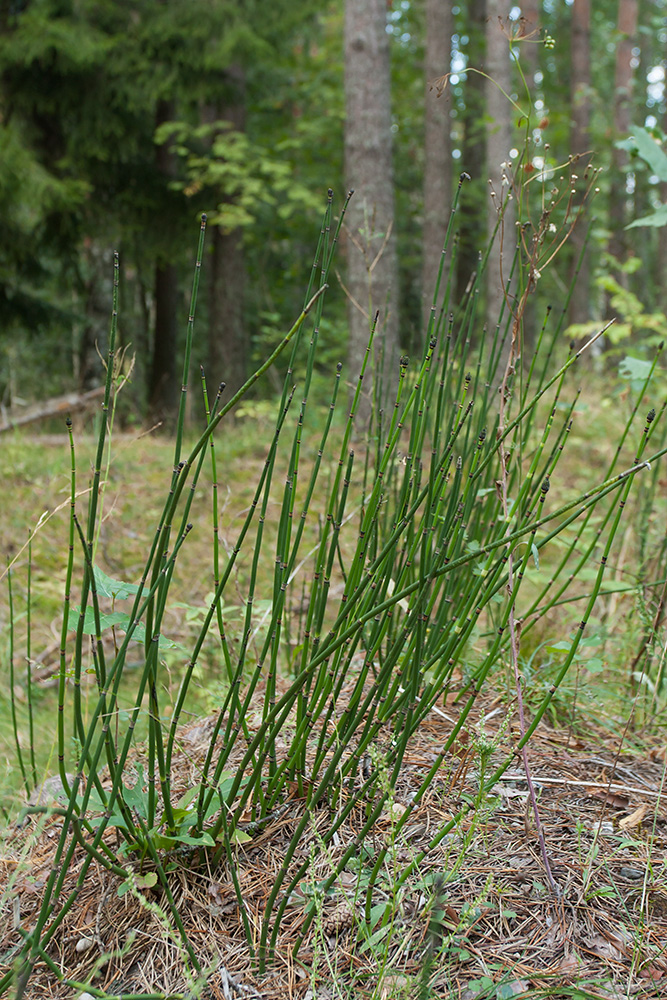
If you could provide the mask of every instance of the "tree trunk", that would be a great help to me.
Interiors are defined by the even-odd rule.
[[[667,226],[664,225],[658,228],[657,237],[657,242],[658,251],[656,257],[656,279],[657,295],[656,308],[667,314]],[[661,181],[659,188],[660,200],[663,204],[667,203],[667,181]],[[662,125],[663,133],[667,128],[667,108],[663,116]]]
[[[426,91],[425,95],[423,253],[422,270],[422,323],[424,336],[427,332],[432,306],[435,310],[434,325],[442,305],[446,283],[446,271],[443,276],[437,301],[433,301],[451,207],[453,174],[450,114],[451,100],[450,89],[446,87],[439,98],[432,85],[434,80],[450,71],[453,17],[451,4],[436,0],[426,0],[426,40],[425,63]]]
[[[229,399],[244,383],[248,367],[249,347],[245,335],[243,297],[246,275],[241,234],[237,231],[226,233],[217,227],[213,233],[208,294],[209,308],[209,335],[207,377],[210,392],[215,393],[221,381],[225,383],[225,400]]]
[[[589,131],[590,125],[591,56],[590,49],[590,0],[574,0],[572,8],[570,99],[571,103],[570,152],[577,159],[575,171],[581,178],[590,159],[591,148]],[[573,257],[573,271],[570,278],[575,281],[569,308],[569,320],[570,324],[587,322],[591,318],[590,303],[590,255],[588,250],[582,255],[587,229],[586,222],[583,218],[575,227],[571,235],[571,246]],[[574,271],[578,265],[579,271],[576,277]]]
[[[84,391],[94,388],[104,377],[100,363],[100,357],[106,358],[110,320],[110,306],[112,295],[113,258],[108,248],[96,240],[87,237],[84,241],[82,253],[85,264],[85,277],[82,288],[84,296],[85,316],[79,341],[73,357],[75,382],[80,390]]]
[[[178,298],[178,271],[174,264],[163,259],[157,261],[154,282],[154,330],[152,362],[148,388],[148,401],[149,419],[154,423],[160,423],[172,430],[178,409],[180,386],[177,369]],[[176,174],[175,156],[170,152],[168,144],[156,145],[155,159],[158,176],[166,187]],[[156,127],[175,118],[173,101],[159,101],[156,111]]]
[[[500,15],[507,11],[507,4],[499,0],[487,0],[487,20],[485,72],[488,78],[485,82],[487,126],[486,139],[487,172],[492,202],[488,215],[487,236],[489,245],[493,242],[488,261],[486,277],[486,312],[487,338],[492,342],[502,313],[501,337],[513,306],[511,299],[507,299],[506,287],[516,247],[516,203],[513,197],[507,200],[512,188],[512,171],[510,157],[512,145],[512,107],[504,93],[511,94],[512,86],[508,38]],[[497,373],[501,380],[510,356],[510,333],[506,336]],[[515,352],[520,353],[521,345],[515,343]]]
[[[519,51],[523,73],[530,96],[533,103],[535,99],[535,75],[538,68],[538,58],[541,47],[538,43],[539,35],[540,7],[538,0],[527,0],[521,4],[522,18],[522,35],[529,40],[521,45]],[[520,93],[520,97],[522,100],[524,95]]]
[[[535,77],[539,67],[539,54],[542,47],[537,42],[539,38],[540,6],[537,0],[529,0],[521,5],[522,15],[521,33],[527,40],[520,45],[519,54],[523,75],[528,93],[519,89],[520,104],[527,103],[535,125],[542,119],[542,115],[536,116],[534,110],[536,95]],[[521,321],[522,352],[525,357],[531,355],[537,337],[538,325],[542,320],[538,318],[536,294],[530,294],[525,301]],[[522,222],[529,216],[535,219],[540,209],[528,192],[524,190],[524,205],[527,209]],[[540,154],[541,150],[536,149],[536,154]]]
[[[208,345],[207,382],[211,393],[216,392],[220,382],[226,382],[225,399],[229,398],[239,389],[246,379],[250,354],[245,330],[243,297],[246,281],[246,272],[241,230],[227,232],[217,226],[213,231],[208,291]],[[225,72],[225,83],[229,98],[204,109],[203,118],[210,123],[219,120],[230,122],[236,131],[244,131],[246,126],[245,89],[245,72],[240,66],[234,65]]]
[[[464,92],[464,106],[462,117],[461,170],[471,178],[462,186],[459,202],[459,241],[457,257],[456,294],[459,303],[478,267],[479,255],[484,249],[488,200],[488,188],[485,165],[485,80],[477,71],[466,74]],[[486,0],[469,0],[467,32],[469,41],[465,52],[468,67],[478,70],[484,65],[485,38]]]
[[[617,47],[614,86],[614,139],[622,139],[627,137],[631,124],[633,72],[632,59],[632,50],[636,42],[638,15],[638,0],[619,0],[618,13],[618,31],[619,39]],[[628,220],[625,168],[628,162],[627,153],[614,146],[612,154],[612,190],[609,215],[611,235],[609,246],[609,251],[613,257],[622,262],[627,258],[628,239],[624,227]],[[624,281],[624,276],[620,275],[619,280]]]
[[[382,375],[382,404],[394,392],[397,375],[398,335],[396,242],[394,228],[394,199],[390,91],[389,43],[386,28],[386,0],[346,0],[344,37],[345,53],[345,183],[355,191],[348,210],[346,237],[349,334],[349,380],[355,386],[364,358],[375,311],[379,311],[379,321],[375,341],[376,374]],[[372,373],[367,369],[363,403],[358,416],[358,425],[363,426],[370,418],[372,395]]]

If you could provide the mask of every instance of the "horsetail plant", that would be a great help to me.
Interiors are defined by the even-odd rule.
[[[513,751],[526,745],[570,667],[596,600],[633,480],[649,465],[645,457],[656,421],[648,419],[632,464],[619,474],[620,448],[601,484],[586,484],[575,498],[559,499],[559,464],[576,412],[576,394],[567,402],[567,378],[581,356],[604,330],[557,367],[552,362],[561,316],[550,339],[545,319],[526,378],[522,375],[517,313],[505,305],[490,346],[481,339],[477,317],[483,266],[464,300],[453,307],[451,271],[444,268],[454,229],[451,223],[437,283],[445,282],[446,312],[431,312],[423,355],[414,363],[402,356],[392,384],[374,387],[392,402],[383,413],[377,400],[366,440],[355,431],[373,341],[381,337],[374,316],[366,356],[347,413],[342,416],[341,363],[331,372],[323,419],[317,420],[313,393],[322,311],[344,212],[335,221],[330,192],[302,312],[268,359],[230,400],[210,395],[202,370],[203,429],[188,453],[185,444],[185,404],[206,222],[202,220],[191,299],[173,467],[148,555],[137,584],[110,582],[97,564],[95,548],[106,424],[102,419],[85,526],[77,513],[75,448],[70,424],[71,509],[59,680],[58,759],[68,804],[56,813],[63,823],[37,919],[22,943],[17,966],[0,979],[0,992],[13,982],[21,1000],[38,961],[51,963],[48,946],[82,891],[93,860],[128,886],[149,875],[195,980],[204,964],[190,938],[170,881],[175,864],[227,871],[250,952],[261,973],[275,957],[286,912],[300,883],[307,884],[314,857],[303,846],[319,815],[318,838],[332,865],[317,900],[339,881],[393,797],[406,755],[421,725],[440,700],[456,689],[461,711],[411,800],[391,824],[394,842],[433,785],[478,696],[508,652],[518,662],[518,618],[532,622],[568,592],[573,563],[579,565],[582,540],[600,564],[579,626],[551,690],[542,696]],[[288,347],[287,370],[257,485],[226,555],[221,548],[215,431],[233,407]],[[180,553],[187,544],[198,487],[209,457],[213,484],[211,560],[212,595],[181,670],[171,719],[163,718],[160,684],[167,615]],[[186,706],[202,652],[213,631],[224,678],[223,694],[193,786],[183,802],[174,802],[174,775]],[[292,821],[280,864],[256,923],[247,910],[238,869],[238,852],[275,818],[288,814]],[[396,877],[395,904],[406,881],[474,802],[438,830]],[[374,894],[386,860],[387,845],[377,848],[363,892],[365,925],[373,921]],[[117,260],[102,418],[112,403],[118,292]],[[231,587],[244,588],[239,642],[229,641],[223,602]],[[112,592],[132,601],[130,613],[114,616],[124,635],[110,643],[102,602]],[[86,636],[90,636],[96,694],[87,720],[82,710]],[[561,558],[550,562],[550,544],[578,522],[582,527]],[[66,716],[69,700],[78,750],[68,777]],[[537,561],[547,561],[550,577],[523,597]],[[480,802],[514,758],[514,752],[480,783]],[[306,903],[295,952],[317,914],[318,900]],[[136,726],[146,717],[145,763],[136,763]],[[127,669],[130,644],[142,649],[141,670],[130,679]],[[132,707],[125,722],[118,719],[119,695],[130,686]],[[82,567],[79,609],[69,608],[77,563]],[[593,511],[600,511],[604,545],[588,525]],[[77,851],[81,859],[73,888],[65,876]],[[264,628],[255,627],[258,601],[268,602]],[[510,365],[498,370],[507,337],[511,338]],[[354,809],[364,817],[353,832],[348,825]],[[309,341],[303,334],[308,315],[314,320]],[[639,398],[620,442],[630,434]],[[518,274],[525,262],[518,251],[513,267]],[[651,463],[667,451],[663,440]],[[332,852],[345,831],[345,847]]]

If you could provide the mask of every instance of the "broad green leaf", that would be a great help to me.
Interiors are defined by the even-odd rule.
[[[196,809],[193,807],[187,808],[174,808],[172,812],[175,825],[177,825],[182,828],[185,820],[190,820],[189,824],[187,824],[187,828],[191,827],[194,823],[197,817]],[[195,793],[198,789],[194,789]]]
[[[625,229],[630,229],[640,227],[662,227],[667,225],[667,204],[662,204],[652,213],[635,220],[626,226]]]
[[[123,816],[119,813],[113,813],[109,818],[105,825],[108,827],[114,827],[127,830],[129,831],[128,826]]]
[[[569,651],[571,647],[571,642],[568,640],[563,640],[558,642],[551,644],[546,645],[547,651],[552,652]]]
[[[391,905],[389,901],[385,901],[372,906],[370,914],[370,925],[372,929],[377,925],[379,921],[383,919],[386,913],[390,911]]]
[[[630,356],[626,356],[619,364],[619,374],[621,378],[644,382],[649,376],[652,366],[652,362]]]
[[[361,946],[359,950],[362,953],[373,948],[381,942],[387,935],[390,931],[391,927],[390,924],[382,926],[367,938],[367,939]]]
[[[215,842],[209,833],[204,833],[198,838],[188,835],[182,834],[174,835],[160,834],[151,832],[151,839],[154,846],[157,850],[172,850],[182,844],[195,846],[199,847],[204,846],[208,847],[215,846]]]
[[[131,618],[126,612],[100,612],[100,627],[103,632],[112,627],[118,627],[122,632],[127,632],[131,624]],[[95,635],[96,631],[94,608],[87,606],[84,617],[83,633],[89,635]],[[70,609],[68,617],[68,629],[75,632],[78,628],[80,608],[76,606]],[[145,642],[145,625],[140,623],[135,626],[132,635],[133,640],[141,643]],[[178,649],[178,645],[161,634],[159,641],[159,648]]]
[[[199,788],[196,784],[182,795],[177,802],[174,811],[174,816],[177,810],[180,810],[184,812],[188,811],[187,808],[199,793]]]
[[[123,786],[123,799],[129,808],[137,811],[143,820],[147,818],[148,798],[148,791],[143,789],[144,781],[144,773],[142,764],[137,764],[137,779],[134,787]]]
[[[618,143],[616,145],[640,156],[648,165],[661,181],[667,182],[667,155],[649,132],[640,126],[633,126],[629,138]]]
[[[110,577],[98,566],[94,566],[94,572],[97,591],[98,595],[116,600],[123,600],[137,593],[139,589],[137,585],[117,580]]]
[[[117,890],[118,897],[124,896],[127,892],[131,890],[133,884],[136,889],[151,888],[157,884],[157,874],[154,872],[149,872],[144,875],[133,875],[132,880],[128,879],[120,884]]]

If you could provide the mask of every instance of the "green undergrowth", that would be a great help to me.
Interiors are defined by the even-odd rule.
[[[183,402],[175,439],[141,460],[151,441],[117,442],[111,432],[116,395],[117,265],[102,422],[94,447],[69,435],[67,474],[61,471],[62,509],[10,566],[7,587],[5,668],[13,737],[12,767],[29,795],[42,776],[33,750],[36,715],[42,696],[30,674],[45,611],[56,639],[58,670],[52,758],[66,792],[60,835],[39,909],[0,985],[22,998],[40,961],[67,984],[48,948],[85,885],[93,861],[109,870],[125,893],[154,889],[192,982],[205,975],[172,893],[173,852],[195,869],[223,870],[234,882],[238,920],[258,974],[274,962],[284,919],[298,889],[304,897],[302,923],[293,946],[294,958],[321,915],[318,901],[355,873],[360,948],[377,944],[381,975],[399,899],[424,860],[467,817],[480,820],[488,793],[544,718],[562,723],[574,703],[567,684],[583,691],[595,677],[614,670],[620,606],[635,623],[627,641],[637,658],[625,681],[639,723],[662,708],[661,601],[665,565],[659,489],[660,459],[667,449],[661,400],[651,401],[651,371],[599,420],[601,406],[576,392],[585,347],[560,357],[564,313],[546,316],[531,358],[520,357],[521,326],[541,243],[537,237],[528,260],[516,256],[513,289],[492,336],[483,337],[479,318],[484,268],[461,303],[452,301],[453,245],[443,257],[444,310],[432,313],[421,357],[401,358],[395,371],[375,380],[370,426],[358,425],[379,334],[373,324],[365,369],[344,377],[341,363],[329,373],[327,399],[311,398],[321,323],[341,220],[328,202],[303,311],[267,362],[232,400],[188,371],[195,321],[189,323],[184,378],[200,395],[200,432],[187,440]],[[517,743],[500,764],[480,747],[484,767],[478,793],[399,865],[391,849],[431,788],[482,692],[505,686],[508,712],[518,713]],[[238,850],[295,795],[302,805],[260,914],[248,913],[237,875]],[[397,777],[426,717],[445,699],[457,718],[408,804],[392,812]],[[230,423],[230,412],[281,354],[290,362],[271,425],[258,413],[261,441]],[[203,710],[215,716],[209,745],[187,795],[175,795],[173,775],[182,727]],[[362,876],[358,860],[376,824],[390,810],[391,840],[377,843]],[[312,881],[315,854],[306,850],[317,818],[318,858],[332,854],[326,877]],[[345,850],[332,852],[353,809],[364,816]],[[194,318],[204,237],[202,224],[190,313]],[[80,858],[76,885],[66,887],[66,874],[76,851]],[[461,866],[460,856],[443,875],[442,892]],[[50,588],[66,595],[57,619]],[[37,816],[50,806],[33,806],[25,815]]]

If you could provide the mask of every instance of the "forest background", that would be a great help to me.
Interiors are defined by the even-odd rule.
[[[461,172],[469,174],[459,206],[458,284],[464,289],[498,214],[488,186],[498,187],[500,163],[512,164],[507,176],[539,182],[535,190],[580,178],[576,194],[561,201],[568,232],[586,188],[593,198],[586,222],[572,231],[559,273],[541,275],[531,319],[567,295],[567,271],[580,270],[568,311],[572,325],[620,317],[608,347],[632,345],[634,354],[665,336],[667,233],[659,206],[667,200],[667,176],[638,153],[637,126],[661,143],[666,129],[665,66],[666,32],[663,0],[547,1],[514,5],[478,0],[450,5],[433,0],[351,0],[317,4],[309,0],[140,0],[132,3],[91,0],[5,0],[0,12],[0,404],[14,413],[27,401],[97,384],[108,330],[113,249],[121,251],[121,342],[135,358],[135,369],[119,413],[126,422],[170,420],[177,406],[193,243],[200,212],[208,212],[210,224],[198,324],[201,347],[195,360],[206,365],[210,385],[224,379],[234,389],[274,344],[299,309],[327,187],[341,205],[348,187],[357,188],[343,249],[367,274],[371,236],[379,239],[380,258],[373,275],[386,332],[407,353],[419,351],[452,199]],[[352,271],[332,296],[321,336],[320,365],[328,370],[369,329]],[[354,99],[375,104],[360,141]],[[650,215],[652,225],[625,228]]]

